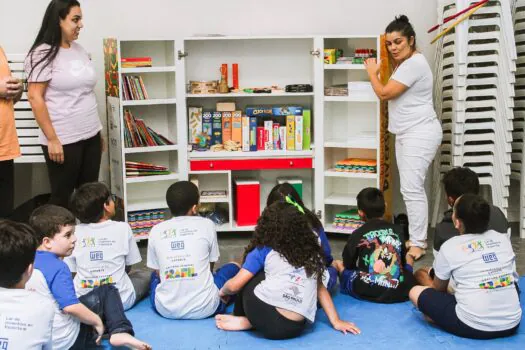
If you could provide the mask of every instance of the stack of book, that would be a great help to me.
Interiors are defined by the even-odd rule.
[[[153,176],[160,175],[169,175],[171,172],[167,168],[167,167],[155,165],[150,163],[139,162],[125,161],[126,171],[126,177],[130,178],[131,177]]]
[[[352,209],[336,214],[334,220],[334,228],[342,231],[346,233],[351,233],[360,227],[364,224],[359,215],[357,209]]]
[[[125,126],[124,131],[125,147],[129,148],[136,147],[156,146],[169,145],[173,145],[173,142],[172,142],[160,134],[159,134],[147,126],[142,119],[136,119],[129,110],[125,110],[124,115],[124,122]]]
[[[131,227],[133,233],[135,237],[144,237],[148,235],[152,227],[161,222],[165,220],[165,210],[161,209],[156,209],[152,210],[137,211],[128,213],[128,222]]]
[[[121,67],[124,68],[137,68],[148,67],[152,67],[152,61],[151,57],[130,57],[126,58],[122,58],[121,61]]]
[[[142,78],[141,76],[124,75],[122,81],[122,88],[125,101],[126,100],[144,100],[149,99],[149,97]]]
[[[335,171],[342,172],[370,173],[377,173],[377,160],[373,159],[348,158],[348,159],[341,160],[336,163]]]

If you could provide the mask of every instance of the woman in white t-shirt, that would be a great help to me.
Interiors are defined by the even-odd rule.
[[[434,262],[434,278],[431,286],[417,286],[412,288],[409,295],[411,301],[425,316],[447,332],[463,337],[477,339],[489,339],[510,336],[518,330],[522,315],[519,298],[518,277],[516,270],[515,256],[510,240],[499,232],[487,229],[490,218],[490,205],[482,198],[473,194],[465,194],[457,199],[454,205],[452,218],[455,228],[460,232],[459,236],[452,237],[443,244]],[[456,282],[454,295],[446,293],[450,281]]]
[[[224,299],[228,299],[230,295],[238,294],[235,301],[234,315],[216,315],[216,324],[218,328],[231,331],[248,330],[254,328],[267,339],[287,339],[299,336],[309,322],[314,322],[318,298],[334,329],[355,334],[361,332],[354,324],[339,319],[330,295],[322,280],[325,267],[323,252],[308,220],[296,203],[292,204],[280,200],[267,207],[263,212],[259,220],[253,237],[247,248],[241,270],[220,289],[219,296]]]
[[[378,76],[380,67],[375,58],[364,61],[373,88],[377,96],[383,101],[388,101],[389,120],[388,131],[396,135],[396,158],[400,179],[400,188],[407,210],[409,222],[409,249],[408,254],[417,260],[424,255],[427,244],[428,210],[428,202],[424,185],[426,174],[431,163],[442,140],[442,129],[433,106],[433,79],[430,67],[424,56],[416,50],[416,34],[407,17],[402,14],[389,24],[386,29],[386,46],[394,67],[394,71],[389,81],[383,85]]]
[[[96,82],[95,70],[88,54],[76,41],[83,26],[80,4],[75,0],[52,0],[48,6],[39,32],[25,62],[25,68],[28,84],[28,97],[36,119],[40,127],[40,140],[46,161],[51,187],[51,203],[67,208],[69,198],[74,190],[84,183],[98,181],[103,141],[100,132],[102,128],[97,109],[97,104],[94,89]]]

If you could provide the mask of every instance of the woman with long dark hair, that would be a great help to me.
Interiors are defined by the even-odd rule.
[[[51,203],[67,207],[69,198],[74,190],[84,183],[98,181],[103,143],[100,133],[102,127],[98,114],[94,89],[96,82],[95,70],[88,54],[76,41],[83,26],[82,13],[79,2],[75,0],[52,0],[46,10],[41,27],[26,59],[25,68],[28,84],[28,97],[36,119],[40,127],[40,140],[46,161],[51,187]]]
[[[369,59],[365,61],[365,66],[375,93],[382,101],[388,101],[389,119],[388,131],[396,135],[396,159],[399,172],[401,192],[407,209],[409,224],[409,254],[416,260],[425,254],[427,243],[428,215],[428,202],[424,185],[428,169],[442,140],[442,129],[433,106],[433,79],[430,67],[424,56],[416,48],[416,34],[411,24],[406,16],[402,15],[395,18],[386,28],[386,46],[395,70],[387,84],[382,84],[378,76],[380,67],[375,59]]]
[[[306,217],[295,205],[280,200],[266,208],[259,219],[252,239],[246,249],[242,268],[239,273],[222,287],[219,294],[223,299],[238,293],[234,308],[234,315],[219,315],[215,316],[217,328],[232,331],[248,330],[254,328],[266,338],[273,339],[284,339],[298,337],[309,322],[314,322],[318,298],[334,329],[347,333],[360,333],[359,329],[352,323],[340,320],[328,291],[322,281],[325,263],[322,250],[318,243],[318,239]]]

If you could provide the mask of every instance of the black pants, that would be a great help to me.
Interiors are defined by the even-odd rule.
[[[70,197],[74,190],[85,183],[98,181],[101,158],[101,138],[100,133],[91,138],[67,145],[63,145],[64,157],[64,163],[60,164],[50,160],[47,146],[42,145],[43,152],[45,157],[51,189],[51,193],[50,204],[60,205],[68,209]]]
[[[260,272],[251,279],[237,296],[234,308],[234,315],[247,317],[254,328],[262,333],[265,338],[278,340],[283,339],[295,338],[301,334],[306,326],[306,320],[300,321],[295,321],[288,319],[278,312],[275,307],[260,300],[254,293],[254,288],[266,278],[264,272]]]
[[[14,202],[14,160],[6,160],[4,161],[0,161],[0,219],[4,218],[8,218],[11,214],[13,210]]]
[[[125,315],[118,289],[113,285],[104,285],[94,289],[89,293],[79,298],[80,302],[96,314],[103,320],[106,332],[110,335],[118,333],[126,333],[134,335],[133,327]],[[79,350],[94,346],[97,336],[92,326],[81,323],[79,334],[74,344],[70,349],[73,350]]]

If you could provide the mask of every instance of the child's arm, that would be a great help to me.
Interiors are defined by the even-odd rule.
[[[318,298],[321,305],[334,329],[341,331],[345,334],[349,332],[353,334],[360,334],[361,332],[357,326],[353,323],[341,320],[338,315],[329,292],[323,284],[319,284],[318,289]]]
[[[218,294],[222,297],[229,295],[233,295],[238,293],[254,276],[254,274],[247,270],[242,267],[239,272],[234,277],[227,281]]]
[[[104,332],[104,326],[102,321],[100,317],[85,306],[80,303],[67,306],[63,309],[64,312],[77,318],[83,323],[94,327],[98,335],[97,344],[100,344],[101,338]]]
[[[353,233],[343,249],[342,256],[345,269],[356,269],[357,265],[358,251],[357,246],[358,242],[357,237],[359,232],[358,229]]]

